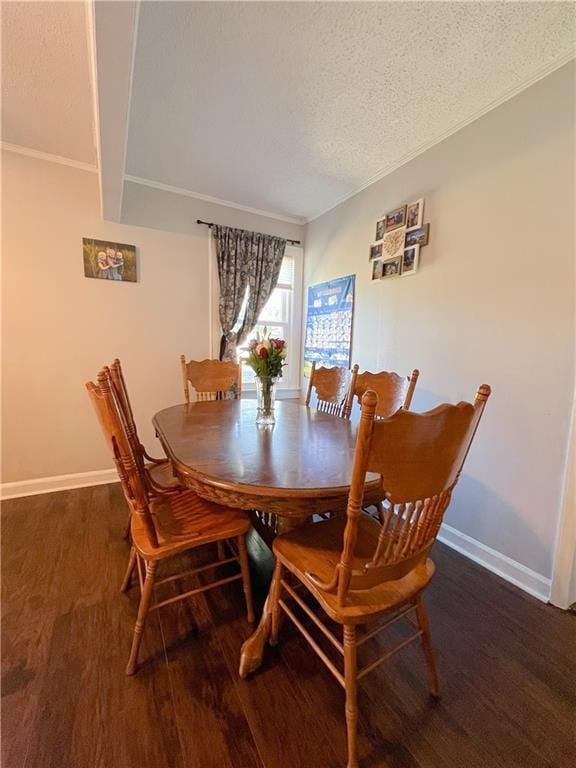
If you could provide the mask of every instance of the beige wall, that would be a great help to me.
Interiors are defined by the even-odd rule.
[[[122,359],[142,437],[150,445],[155,444],[150,419],[157,410],[182,400],[178,357],[183,352],[192,358],[209,355],[208,229],[194,224],[198,218],[295,237],[301,236],[301,227],[205,203],[132,184],[127,185],[124,219],[141,226],[105,222],[100,219],[97,174],[3,151],[2,155],[3,209],[3,360],[3,425],[3,483],[106,469],[111,464],[83,385],[95,376],[100,366],[117,356]],[[140,282],[122,284],[83,277],[82,236],[136,244],[138,251]]]
[[[441,402],[472,398],[479,383],[489,382],[494,390],[446,523],[549,578],[559,509],[574,381],[574,66],[568,65],[361,193],[309,224],[306,237],[305,286],[350,273],[358,275],[352,358],[364,368],[396,370],[405,374],[416,366],[422,371],[413,406],[421,411]],[[421,269],[416,276],[371,283],[368,256],[376,221],[385,211],[422,196],[426,198],[425,220],[431,223],[431,244],[421,251]]]

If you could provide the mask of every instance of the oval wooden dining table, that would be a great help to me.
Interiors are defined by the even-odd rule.
[[[153,425],[176,474],[182,483],[204,498],[224,505],[277,515],[277,533],[285,533],[307,522],[313,515],[328,512],[344,512],[351,480],[357,423],[321,412],[292,401],[279,401],[275,405],[276,423],[271,427],[256,426],[256,404],[254,400],[240,399],[189,403],[164,409],[154,416]],[[257,629],[241,648],[240,675],[244,677],[260,665],[265,645],[270,635],[271,618],[267,600]],[[374,504],[383,499],[379,475],[368,474],[366,486],[365,505]]]

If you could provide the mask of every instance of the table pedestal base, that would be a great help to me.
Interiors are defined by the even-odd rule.
[[[265,602],[261,618],[257,628],[253,634],[243,643],[240,656],[239,675],[244,678],[258,669],[262,662],[265,647],[270,638],[272,626],[272,617],[270,607],[270,595]],[[300,527],[310,521],[310,516],[302,517],[278,517],[277,526],[278,534],[287,533]]]

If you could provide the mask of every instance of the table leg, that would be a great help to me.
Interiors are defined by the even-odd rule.
[[[253,634],[242,644],[239,669],[239,677],[244,678],[258,669],[261,664],[265,646],[270,637],[272,620],[270,605],[270,596],[268,595],[265,602],[261,618],[257,628]],[[277,529],[279,534],[287,533],[300,527],[309,520],[309,516],[299,517],[279,517]]]
[[[269,597],[267,597],[264,606],[261,618],[257,628],[253,634],[243,643],[241,651],[239,670],[240,677],[244,678],[255,671],[261,664],[265,646],[270,636],[271,628],[271,613],[269,607]]]

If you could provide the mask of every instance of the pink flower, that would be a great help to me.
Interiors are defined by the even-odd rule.
[[[260,357],[264,359],[268,358],[269,354],[268,350],[266,347],[262,346],[259,351],[258,353]]]

